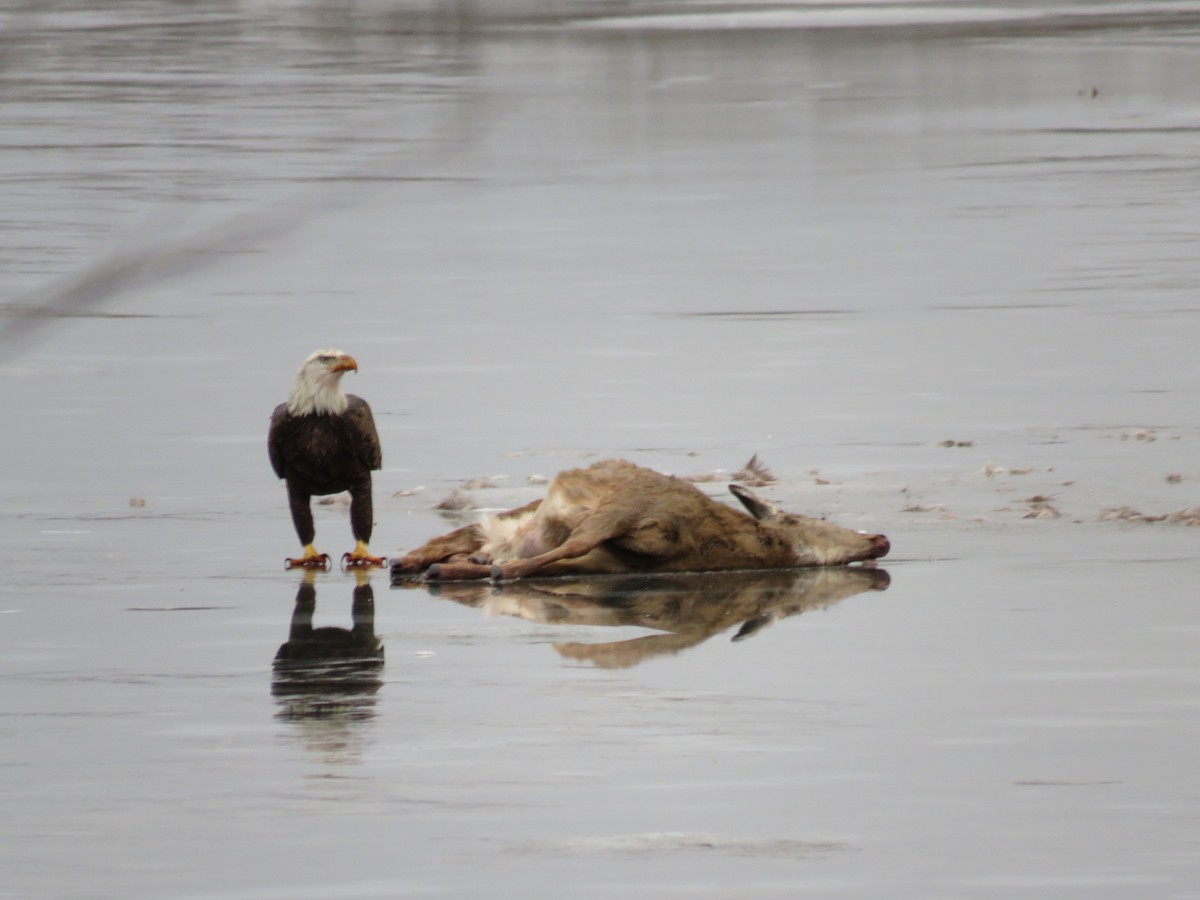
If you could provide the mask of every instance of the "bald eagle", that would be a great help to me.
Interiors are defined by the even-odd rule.
[[[357,371],[357,362],[343,351],[322,349],[311,354],[296,373],[287,402],[277,406],[271,417],[268,436],[269,461],[278,477],[286,481],[291,516],[303,549],[303,556],[287,559],[287,567],[326,568],[330,558],[314,549],[315,530],[310,505],[311,497],[349,491],[351,499],[350,509],[351,529],[357,545],[341,559],[347,567],[384,566],[387,560],[371,555],[367,547],[373,527],[372,472],[381,468],[381,449],[370,406],[361,398],[343,393],[340,380],[346,371]]]

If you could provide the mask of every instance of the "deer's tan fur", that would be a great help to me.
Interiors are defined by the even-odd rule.
[[[844,564],[883,557],[890,547],[885,536],[858,532],[818,519],[782,512],[738,484],[729,487],[750,512],[744,512],[710,498],[690,483],[622,460],[604,460],[587,468],[563,471],[553,479],[545,499],[503,513],[480,525],[467,526],[433,539],[392,565],[394,577],[421,573],[446,579],[495,577],[506,579],[533,576],[767,569]]]

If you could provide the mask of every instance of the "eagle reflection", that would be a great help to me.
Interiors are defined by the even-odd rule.
[[[778,620],[830,606],[861,592],[886,590],[891,580],[886,570],[869,567],[816,567],[800,569],[569,578],[531,579],[497,583],[397,581],[393,587],[426,589],[430,594],[483,610],[487,615],[508,615],[548,625],[577,626],[634,626],[662,632],[623,640],[595,643],[571,641],[552,645],[563,658],[606,668],[628,668],[656,656],[675,654],[736,627],[732,641],[745,640]]]
[[[374,596],[367,571],[356,571],[351,614],[353,627],[312,627],[316,603],[315,571],[304,571],[297,593],[287,641],[277,651],[273,665],[272,693],[279,703],[278,718],[306,726],[305,740],[315,749],[337,758],[355,752],[348,725],[374,717],[375,696],[382,685],[384,646],[374,631]]]

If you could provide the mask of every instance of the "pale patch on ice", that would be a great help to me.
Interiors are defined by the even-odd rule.
[[[827,854],[831,852],[850,849],[848,845],[840,842],[816,842],[777,838],[754,839],[702,834],[671,832],[650,832],[633,834],[569,838],[539,846],[528,846],[523,848],[532,851],[556,850],[567,853],[614,855],[655,855],[667,853],[711,853],[726,856],[762,858],[804,858]]]
[[[576,23],[577,27],[602,30],[664,30],[673,31],[883,27],[985,23],[1093,16],[1109,17],[1200,10],[1200,4],[1167,2],[1074,7],[1013,8],[1002,5],[957,6],[934,0],[914,0],[898,3],[887,0],[860,0],[854,3],[840,4],[819,3],[809,7],[799,3],[788,9],[725,9],[709,11],[602,17]]]
[[[808,9],[776,9],[665,14],[638,16],[618,16],[594,19],[579,23],[579,27],[607,30],[668,30],[679,31],[869,27],[970,22],[989,22],[1029,18],[1029,12],[991,7],[959,7],[949,8],[909,5],[888,7],[866,5],[859,7]]]

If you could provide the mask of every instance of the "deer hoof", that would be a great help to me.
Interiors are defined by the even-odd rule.
[[[436,579],[440,578],[441,572],[441,563],[434,563],[426,569],[425,576],[428,579]]]
[[[493,581],[499,581],[503,579],[503,571],[499,565],[493,564],[490,571],[490,576]]]

